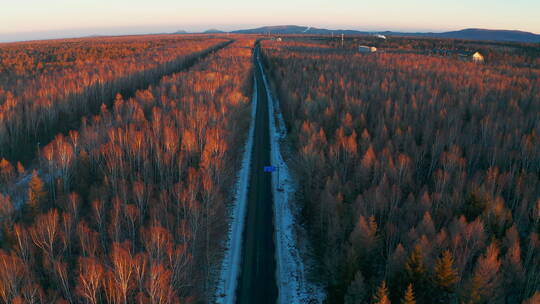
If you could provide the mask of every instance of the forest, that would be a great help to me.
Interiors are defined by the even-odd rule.
[[[216,264],[221,254],[220,241],[224,236],[226,204],[238,162],[238,148],[246,135],[243,131],[248,123],[252,80],[251,56],[254,39],[238,37],[234,39],[181,36],[150,36],[80,39],[61,41],[33,42],[0,45],[0,106],[0,186],[0,215],[2,246],[0,250],[0,303],[184,303],[209,302]]]
[[[172,73],[204,53],[226,42],[224,39],[178,38],[163,36],[154,37],[150,36],[146,38],[136,37],[129,37],[28,42],[9,44],[0,47],[0,157],[15,161],[29,162],[33,157],[39,145],[48,143],[56,134],[78,128],[82,116],[97,112],[102,104],[110,105],[116,94],[131,95],[138,89],[143,89],[153,83],[157,83],[162,76]]]
[[[540,50],[533,44],[400,37],[348,36],[283,35],[199,34],[160,35],[101,37],[0,43],[0,304],[132,304],[215,303],[217,284],[231,231],[231,211],[242,192],[247,205],[255,203],[239,180],[239,168],[246,167],[246,184],[254,174],[278,174],[277,178],[260,178],[262,196],[285,193],[281,206],[292,207],[290,231],[298,245],[301,273],[322,287],[326,304],[536,304],[540,303]],[[263,133],[286,161],[294,180],[280,189],[279,164],[263,164],[262,169],[243,158],[251,153],[246,143],[261,147]],[[484,55],[484,63],[474,63],[468,55],[477,51]],[[359,53],[360,44],[378,47],[376,53]],[[267,238],[256,242],[273,242],[278,228],[272,226]],[[261,114],[274,120],[270,127],[260,121]],[[274,129],[282,116],[287,129]],[[240,247],[245,234],[238,233]]]
[[[460,41],[399,38],[383,41],[372,36],[346,40],[311,37],[297,37],[286,41],[262,41],[262,53],[289,130],[287,137],[291,147],[290,158],[299,181],[298,206],[313,245],[321,278],[327,287],[327,303],[427,303],[540,303],[540,86],[539,53],[533,45],[481,45],[488,50],[485,64],[477,64],[456,56],[438,56],[429,52],[433,48],[476,49],[479,43]],[[357,44],[376,45],[380,50],[372,54],[360,54],[356,49]]]

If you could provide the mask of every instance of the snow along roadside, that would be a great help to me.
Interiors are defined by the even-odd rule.
[[[278,100],[273,97],[263,68],[259,58],[257,58],[258,66],[261,71],[269,105],[271,156],[271,164],[279,169],[277,173],[272,174],[272,188],[274,204],[274,222],[276,249],[276,279],[278,287],[278,304],[322,303],[325,296],[323,288],[307,279],[304,262],[301,255],[298,246],[296,231],[301,228],[295,221],[292,204],[293,197],[296,190],[296,185],[287,165],[281,153],[280,144],[287,134],[285,124],[279,106]]]
[[[251,120],[247,139],[245,144],[241,166],[235,186],[234,202],[231,209],[229,229],[227,239],[225,246],[225,254],[222,262],[219,279],[216,291],[216,303],[225,304],[235,304],[236,292],[241,265],[242,251],[243,233],[247,207],[247,199],[253,144],[255,121],[257,105],[257,87],[254,73],[254,86],[251,107]]]

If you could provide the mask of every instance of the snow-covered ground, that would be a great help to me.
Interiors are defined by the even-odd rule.
[[[271,154],[271,164],[279,168],[279,174],[272,174],[272,187],[274,203],[274,223],[276,247],[276,278],[278,290],[278,304],[307,304],[322,303],[325,296],[324,289],[317,284],[308,280],[306,270],[306,263],[297,242],[297,232],[303,229],[296,223],[292,205],[292,200],[296,190],[296,186],[282,155],[280,145],[286,134],[286,128],[279,107],[279,103],[272,95],[269,89],[269,85],[259,60],[258,63],[262,73],[266,91],[269,103]],[[241,166],[235,187],[234,201],[231,207],[231,216],[227,240],[216,291],[216,303],[225,304],[233,304],[236,300],[236,291],[241,268],[243,232],[247,207],[247,198],[253,142],[255,119],[257,104],[257,86],[254,80],[254,90],[251,108],[251,119],[248,137],[245,144]]]
[[[222,304],[231,304],[235,303],[236,290],[241,267],[243,234],[245,220],[247,207],[247,199],[250,171],[254,132],[255,121],[255,117],[257,106],[257,87],[254,79],[254,87],[251,108],[251,118],[248,136],[245,144],[241,166],[235,187],[234,201],[230,209],[231,215],[230,222],[224,257],[222,262],[219,279],[216,292],[216,302]]]
[[[308,281],[306,268],[309,264],[301,254],[302,249],[298,247],[298,237],[297,232],[302,230],[295,220],[293,201],[296,185],[287,165],[282,155],[280,146],[287,133],[285,124],[279,106],[279,102],[272,94],[262,66],[258,59],[259,67],[261,69],[269,103],[271,154],[271,163],[278,168],[278,172],[272,176],[272,187],[274,203],[274,221],[276,248],[276,279],[278,287],[278,304],[322,303],[325,296],[324,289],[316,283]]]

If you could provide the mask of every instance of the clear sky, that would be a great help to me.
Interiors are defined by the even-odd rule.
[[[168,32],[179,30],[200,31],[210,28],[229,30],[258,26],[292,24],[319,27],[354,29],[373,31],[382,30],[415,31],[444,31],[475,27],[480,28],[521,30],[540,33],[540,0],[448,0],[444,1],[432,0],[275,0],[264,1],[244,0],[189,0],[0,0],[0,41],[6,41],[81,36],[96,34],[122,34]]]

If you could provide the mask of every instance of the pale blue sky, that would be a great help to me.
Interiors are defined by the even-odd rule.
[[[217,1],[201,0],[193,1],[171,0],[0,0],[0,41],[79,36],[95,34],[121,34],[167,32],[183,29],[190,31],[199,31],[211,28],[229,30],[256,26],[290,24],[324,27],[366,30],[433,31],[444,31],[475,27],[479,28],[523,30],[540,33],[540,0],[479,0],[475,1],[461,0],[438,1],[434,0],[377,0],[373,1],[359,0],[273,0],[267,1],[239,0]]]

